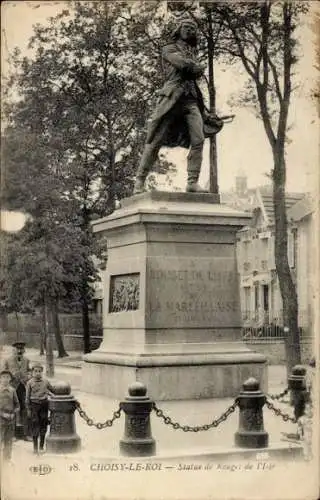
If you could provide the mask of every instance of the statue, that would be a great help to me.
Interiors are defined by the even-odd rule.
[[[183,16],[171,35],[171,42],[165,45],[162,50],[162,65],[166,81],[163,86],[158,92],[158,101],[148,129],[146,143],[136,175],[136,180],[134,188],[134,194],[143,192],[146,178],[157,158],[158,152],[162,146],[173,147],[177,146],[190,148],[188,156],[187,171],[188,176],[186,192],[207,192],[198,185],[202,160],[204,140],[206,136],[220,131],[223,125],[223,118],[220,119],[209,113],[204,104],[202,95],[196,80],[203,75],[205,68],[197,62],[196,56],[197,40],[197,24],[192,18]]]

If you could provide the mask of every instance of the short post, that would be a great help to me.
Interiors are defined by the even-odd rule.
[[[294,416],[297,421],[304,414],[307,394],[306,381],[306,368],[301,365],[294,366],[290,375],[288,378],[288,387],[290,391],[290,402],[294,409]]]
[[[69,384],[61,381],[62,382],[56,382],[51,384],[53,388],[54,395],[49,398],[50,422],[50,431],[46,441],[47,448],[48,452],[65,454],[66,453],[75,452],[79,450],[81,445],[80,437],[76,433],[75,418],[74,414],[76,407],[76,401],[71,392],[71,388]]]
[[[264,429],[263,414],[263,407],[267,398],[260,389],[260,384],[255,378],[251,377],[245,381],[238,397],[239,415],[239,428],[235,435],[235,445],[239,447],[248,448],[264,448],[268,447],[269,435]]]
[[[124,435],[120,442],[120,454],[127,456],[150,456],[155,455],[156,444],[151,434],[150,414],[153,406],[153,401],[147,395],[147,389],[145,385],[139,382],[135,382],[129,386],[128,391],[129,395],[122,401],[120,405],[125,414],[125,424]]]

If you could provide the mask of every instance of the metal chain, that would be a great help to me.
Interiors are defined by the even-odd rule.
[[[284,396],[288,394],[289,390],[288,386],[284,391],[276,395],[272,395],[268,394],[268,397],[273,400],[279,400],[284,397]]]
[[[227,420],[228,416],[233,413],[238,405],[238,401],[236,399],[235,402],[229,407],[227,409],[220,417],[214,420],[210,424],[206,424],[201,426],[194,426],[182,425],[177,422],[175,422],[168,416],[166,416],[162,410],[156,406],[156,403],[153,403],[153,408],[155,412],[158,417],[163,419],[164,423],[172,426],[174,430],[182,430],[185,432],[193,432],[206,431],[212,428],[218,427],[219,424]]]
[[[266,403],[265,403],[268,409],[272,410],[275,414],[277,416],[281,416],[284,421],[289,421],[295,423],[296,423],[296,419],[287,414],[283,412],[278,408],[275,407],[271,401],[266,400]]]
[[[107,427],[111,427],[116,419],[120,418],[122,409],[120,405],[118,410],[114,412],[112,418],[107,420],[104,422],[94,422],[87,414],[83,409],[78,401],[76,403],[76,408],[81,418],[86,422],[88,426],[94,426],[98,429],[103,429]]]

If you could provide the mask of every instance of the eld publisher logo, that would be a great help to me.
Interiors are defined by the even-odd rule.
[[[41,464],[39,465],[34,465],[29,467],[30,472],[35,475],[46,475],[50,474],[53,470],[53,468],[49,465],[45,464]]]

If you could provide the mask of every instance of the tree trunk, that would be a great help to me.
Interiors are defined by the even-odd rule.
[[[84,269],[82,276],[81,300],[82,316],[83,338],[83,349],[84,353],[91,353],[90,342],[90,335],[89,312],[89,294],[88,275]],[[85,204],[82,210],[82,218],[83,216],[82,226],[83,236],[88,245],[88,241],[90,238],[90,214]],[[114,196],[113,201],[114,203]]]
[[[210,193],[218,194],[219,192],[218,178],[217,163],[217,146],[216,135],[212,136],[209,140],[210,141],[209,156],[209,172],[210,170],[209,179],[209,189]]]
[[[19,336],[20,338],[20,326],[19,313],[17,312],[15,312],[16,324],[16,341],[19,341],[20,340]]]
[[[52,319],[53,315],[52,300],[47,296],[45,296],[44,306],[45,312],[45,325],[46,347],[46,374],[49,378],[54,376],[54,365],[53,348],[52,335],[53,323]]]
[[[5,310],[4,313],[3,311],[0,318],[1,320],[1,329],[5,332],[9,331],[8,330],[8,314]]]
[[[207,41],[208,59],[208,80],[209,102],[210,112],[214,114],[216,113],[216,94],[214,76],[214,49],[213,30],[212,7],[208,6],[206,9],[206,13],[208,33]],[[209,191],[212,193],[219,194],[217,162],[217,145],[216,136],[210,137],[209,160]]]
[[[40,341],[40,348],[39,355],[42,356],[43,356],[45,352],[46,342],[46,338],[45,334],[46,330],[45,317],[45,307],[43,304],[41,307],[41,322]]]
[[[288,374],[290,373],[294,365],[301,363],[300,340],[298,324],[298,303],[296,289],[291,273],[288,260],[288,246],[287,223],[285,200],[285,165],[284,154],[275,147],[273,152],[274,156],[273,187],[273,199],[275,219],[275,262],[279,283],[283,306],[283,320],[287,366]]]
[[[63,339],[62,339],[59,320],[58,305],[58,301],[56,300],[53,305],[53,325],[56,344],[58,352],[58,357],[61,358],[69,356],[64,347]]]
[[[91,351],[90,334],[89,313],[89,309],[87,299],[86,297],[83,297],[82,308],[82,315],[83,337],[83,347],[84,353],[90,353]]]

